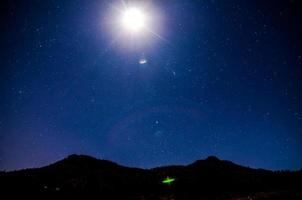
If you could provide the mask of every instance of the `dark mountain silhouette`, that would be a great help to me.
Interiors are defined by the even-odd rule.
[[[122,166],[110,161],[96,159],[92,157],[81,155],[71,155],[65,159],[45,167],[34,169],[28,169],[10,172],[0,172],[0,187],[2,197],[9,195],[9,197],[19,196],[29,198],[38,197],[42,199],[67,198],[100,199],[173,199],[177,200],[194,199],[282,199],[302,199],[302,171],[290,172],[292,171],[280,171],[276,172],[262,169],[254,169],[238,165],[228,161],[224,161],[212,156],[204,160],[199,160],[187,166],[168,166],[151,169],[146,169],[132,168]],[[162,183],[168,177],[176,179],[170,183]]]

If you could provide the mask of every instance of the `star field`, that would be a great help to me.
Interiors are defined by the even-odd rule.
[[[124,165],[147,168],[171,164],[187,164],[211,155],[252,167],[272,169],[301,169],[302,165],[302,54],[301,3],[297,1],[241,1],[237,0],[223,1],[216,0],[184,1],[180,0],[154,1],[150,4],[155,13],[151,28],[155,31],[140,37],[134,35],[130,37],[117,30],[110,20],[115,6],[121,5],[121,1],[99,1],[95,0],[81,1],[36,0],[20,1],[1,1],[1,31],[0,90],[0,170],[9,170],[42,166],[53,162],[73,153],[84,154],[114,161]]]

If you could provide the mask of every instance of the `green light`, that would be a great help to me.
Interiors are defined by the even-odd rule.
[[[170,184],[176,180],[174,178],[170,178],[168,177],[162,181],[163,184],[172,185]]]

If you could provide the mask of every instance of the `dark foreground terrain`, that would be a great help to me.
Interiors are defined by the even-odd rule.
[[[196,200],[201,199],[245,199],[249,200],[254,199],[285,199],[287,200],[296,199],[302,200],[302,171],[290,172],[289,171],[277,172],[259,169],[253,169],[237,165],[229,161],[222,161],[215,157],[210,157],[205,160],[199,160],[187,166],[173,166],[161,167],[148,170],[142,169],[125,167],[109,161],[96,159],[88,156],[78,155],[72,155],[67,158],[48,166],[35,169],[29,169],[11,172],[0,172],[0,189],[2,197],[9,195],[9,197],[20,196],[24,198],[56,199],[62,198],[89,199],[164,199],[171,199],[179,200],[192,199]],[[176,179],[169,184],[161,182],[168,177]]]

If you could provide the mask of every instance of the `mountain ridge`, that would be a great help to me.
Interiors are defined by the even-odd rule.
[[[149,169],[145,169],[123,166],[111,161],[98,159],[90,156],[73,154],[63,159],[45,167],[6,172],[0,173],[0,187],[6,192],[10,194],[28,194],[33,197],[37,195],[41,198],[69,196],[67,197],[77,197],[81,196],[84,198],[88,196],[92,199],[96,198],[115,199],[119,198],[126,199],[229,199],[250,196],[256,197],[260,192],[262,198],[269,199],[276,199],[275,197],[271,198],[272,194],[276,196],[280,199],[295,199],[296,196],[301,197],[302,171],[275,171],[260,169],[255,169],[239,165],[230,161],[220,159],[214,156],[210,156],[203,160],[199,160],[187,165],[177,165],[157,167]],[[164,184],[164,180],[169,178],[173,181],[168,185]]]

